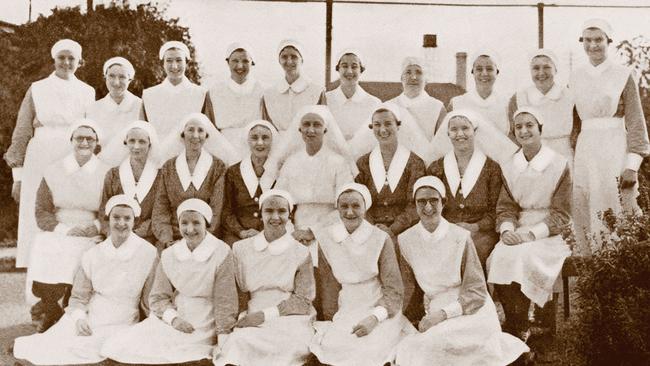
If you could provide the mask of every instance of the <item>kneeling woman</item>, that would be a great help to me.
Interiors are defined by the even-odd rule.
[[[137,322],[139,318],[139,304],[146,281],[155,265],[157,254],[155,248],[132,232],[135,220],[140,215],[140,207],[135,201],[124,195],[115,195],[106,204],[106,214],[109,218],[109,237],[83,254],[80,267],[75,276],[70,303],[60,321],[45,333],[15,339],[14,356],[36,364],[81,364],[101,362],[105,357],[100,356],[100,348],[105,339],[116,332]]]
[[[236,276],[239,289],[250,296],[247,306],[247,311],[241,313],[233,331],[215,353],[214,365],[303,365],[309,355],[309,342],[314,333],[310,321],[316,316],[312,304],[315,294],[313,267],[309,250],[295,239],[287,232],[286,227],[293,204],[291,196],[286,191],[270,190],[261,195],[260,208],[264,227],[263,232],[235,243],[233,249],[236,266]]]
[[[398,237],[400,252],[404,259],[403,263],[408,266],[425,295],[424,299],[426,314],[419,322],[419,333],[406,337],[397,347],[396,364],[401,366],[426,365],[505,365],[517,359],[519,355],[527,350],[525,344],[516,338],[501,331],[495,307],[487,291],[481,265],[469,231],[444,219],[441,215],[445,198],[445,185],[438,177],[426,176],[417,180],[413,188],[416,207],[420,222],[407,230]],[[404,279],[412,281],[412,275]]]
[[[223,242],[207,232],[207,226],[212,218],[212,213],[208,204],[198,199],[188,199],[178,206],[177,213],[180,231],[184,238],[162,252],[148,300],[152,314],[144,321],[108,339],[102,349],[102,356],[124,363],[149,364],[178,363],[212,358],[212,349],[219,335],[230,332],[235,322],[238,306],[232,254],[229,247]]]
[[[316,333],[310,348],[320,362],[331,365],[377,366],[389,362],[394,347],[402,338],[403,330],[414,331],[401,312],[403,296],[403,285],[392,241],[386,232],[372,225],[364,219],[366,209],[372,205],[370,193],[365,186],[355,183],[349,183],[341,188],[337,197],[337,203],[340,219],[337,223],[316,231],[315,235],[320,246],[318,274],[324,283],[339,286],[338,301],[338,308],[331,321],[315,323]],[[323,298],[324,308],[327,300]]]

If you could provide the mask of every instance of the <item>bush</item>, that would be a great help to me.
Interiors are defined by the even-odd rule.
[[[153,5],[145,4],[133,10],[119,6],[101,7],[90,13],[81,13],[79,7],[55,9],[49,17],[41,16],[34,22],[17,27],[14,33],[0,34],[0,52],[3,56],[3,61],[0,65],[0,151],[5,152],[9,146],[19,107],[26,91],[31,83],[45,77],[53,71],[53,64],[50,54],[50,48],[58,39],[67,38],[77,40],[83,47],[83,64],[75,75],[96,89],[98,98],[105,96],[107,92],[102,73],[103,64],[109,57],[122,56],[130,60],[136,69],[136,75],[130,86],[129,90],[140,97],[144,88],[157,84],[164,79],[164,72],[158,57],[158,49],[166,40],[180,40],[187,44],[193,55],[195,49],[191,43],[188,29],[177,24],[178,19],[164,19],[164,13]],[[0,240],[16,237],[17,217],[16,206],[10,198],[12,181],[10,169],[0,162],[0,203]],[[188,79],[199,83],[198,65],[193,61],[188,64]]]

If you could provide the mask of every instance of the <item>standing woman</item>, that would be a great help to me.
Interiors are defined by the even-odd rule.
[[[152,314],[145,320],[123,331],[116,333],[104,343],[101,352],[103,356],[122,363],[139,364],[175,364],[212,358],[212,350],[217,341],[222,342],[223,336],[231,332],[236,319],[238,307],[233,256],[229,246],[208,232],[207,227],[214,216],[209,205],[199,199],[188,199],[178,206],[176,217],[183,238],[162,252],[148,300]]]
[[[246,309],[240,315],[233,332],[227,338],[225,344],[219,346],[215,354],[214,364],[218,366],[229,365],[288,365],[299,366],[304,365],[310,353],[309,343],[313,335],[312,320],[316,315],[312,304],[315,294],[313,264],[308,249],[293,238],[286,228],[294,204],[288,192],[273,189],[265,192],[261,197],[259,206],[264,222],[264,230],[252,237],[236,242],[233,247],[238,287],[248,298],[247,304],[240,304],[240,309]]]
[[[176,156],[166,161],[161,169],[152,214],[152,228],[160,249],[164,249],[177,240],[181,239],[181,234],[173,213],[182,202],[191,198],[198,198],[208,203],[214,216],[210,221],[209,232],[216,236],[220,229],[224,192],[224,184],[227,165],[234,161],[235,151],[225,138],[219,133],[207,117],[200,113],[192,113],[182,119],[175,132],[171,134],[167,142],[163,144],[163,148],[168,155]]]
[[[156,241],[152,226],[152,213],[159,179],[158,174],[160,166],[160,145],[154,128],[150,123],[142,121],[134,121],[121,131],[116,138],[122,141],[120,152],[115,155],[121,162],[118,166],[111,168],[105,175],[100,212],[104,211],[104,207],[110,198],[116,195],[124,194],[138,202],[141,211],[134,224],[133,231],[142,238],[155,245]],[[107,219],[102,216],[100,220],[102,224],[104,233],[108,233]]]
[[[70,301],[65,314],[58,323],[43,334],[17,338],[14,344],[14,357],[27,360],[35,364],[83,364],[100,362],[106,358],[100,355],[100,350],[103,343],[110,335],[138,322],[141,299],[150,285],[150,281],[157,259],[157,252],[149,243],[132,232],[135,219],[140,213],[139,205],[132,199],[124,195],[118,195],[111,198],[106,205],[105,215],[109,217],[109,235],[106,240],[93,247],[83,254],[79,270],[75,274]]]
[[[304,50],[301,44],[294,40],[283,40],[278,47],[278,54],[279,62],[284,71],[284,77],[274,86],[265,90],[262,100],[262,119],[272,122],[280,132],[287,130],[296,113],[304,106],[320,104],[326,104],[325,99],[325,91],[323,87],[313,82],[307,77],[301,73]]]
[[[510,125],[507,114],[508,102],[507,98],[499,94],[494,88],[497,77],[499,73],[498,60],[494,53],[488,51],[484,52],[478,52],[473,60],[471,73],[474,75],[475,87],[469,90],[464,94],[451,99],[448,110],[463,109],[468,109],[473,110],[483,115],[486,120],[492,123],[507,136],[510,130]]]
[[[388,102],[394,102],[401,107],[406,109],[414,118],[428,140],[431,141],[438,127],[446,115],[446,110],[442,102],[437,99],[430,96],[425,90],[426,83],[425,66],[424,62],[420,58],[414,57],[406,57],[402,63],[401,81],[403,88],[403,93]]]
[[[97,128],[92,120],[79,120],[69,131],[70,142],[74,152],[46,167],[37,193],[35,209],[36,222],[41,230],[34,238],[27,275],[28,290],[41,300],[32,307],[32,317],[36,320],[42,320],[38,330],[45,331],[59,319],[64,312],[58,302],[62,297],[64,308],[67,304],[71,287],[83,253],[101,240],[98,213],[101,197],[103,178],[108,168],[94,155],[99,142]]]
[[[580,255],[590,255],[601,246],[595,241],[591,246],[584,236],[605,229],[597,214],[610,208],[617,212],[623,211],[636,213],[640,212],[636,199],[638,194],[637,173],[644,157],[650,153],[650,144],[637,86],[628,68],[614,63],[608,56],[608,46],[611,41],[612,29],[608,23],[601,19],[594,19],[584,22],[581,39],[585,52],[589,58],[589,63],[576,70],[571,77],[570,88],[574,94],[576,106],[575,125],[572,137],[576,138],[574,168],[575,174],[574,189],[576,210],[575,223]],[[619,186],[621,194],[619,199]]]
[[[262,218],[259,213],[259,200],[262,193],[268,190],[276,182],[272,181],[261,181],[260,179],[266,170],[265,165],[278,134],[274,126],[267,121],[257,120],[249,123],[244,129],[247,133],[247,142],[250,152],[242,161],[229,167],[226,173],[222,220],[224,227],[224,240],[230,245],[237,241],[257,235],[263,228]]]
[[[316,334],[311,344],[310,349],[320,362],[329,365],[373,366],[382,365],[391,361],[393,350],[403,336],[404,331],[412,331],[412,327],[402,314],[403,286],[393,242],[385,232],[364,219],[365,211],[372,206],[372,199],[366,187],[356,182],[340,187],[337,197],[337,206],[339,217],[334,224],[316,231],[316,237],[319,243],[319,256],[318,277],[327,283],[331,283],[338,287],[338,306],[331,321],[315,322]]]
[[[570,141],[570,137],[573,126],[573,116],[574,100],[568,88],[560,85],[554,79],[557,73],[558,59],[552,51],[547,49],[538,49],[530,55],[530,69],[533,85],[519,91],[510,99],[508,114],[511,127],[510,136],[514,141],[514,121],[512,117],[515,111],[521,107],[530,106],[535,108],[541,113],[540,117],[544,119],[544,127],[542,137],[544,144],[566,157],[571,167],[573,163],[573,151]]]
[[[374,108],[382,102],[378,98],[366,92],[359,84],[360,75],[366,70],[362,62],[360,52],[355,49],[345,49],[339,55],[337,61],[336,70],[339,74],[339,80],[340,84],[336,89],[326,92],[327,104],[344,136],[346,140],[351,139],[354,134],[363,124]]]
[[[38,230],[34,214],[34,208],[37,190],[41,181],[43,170],[51,163],[65,156],[68,151],[68,129],[71,124],[84,117],[84,112],[95,101],[95,90],[75,77],[75,73],[81,61],[82,48],[76,41],[64,39],[55,43],[51,49],[51,56],[54,61],[55,71],[46,78],[33,83],[27,91],[20,108],[10,147],[4,155],[5,160],[12,169],[14,181],[11,196],[20,203],[16,268],[23,268],[27,267],[31,244],[35,234]]]
[[[502,305],[506,316],[504,330],[518,337],[525,338],[524,334],[528,329],[528,312],[531,300],[542,308],[552,295],[553,285],[561,271],[565,259],[572,253],[560,234],[570,223],[571,192],[572,188],[570,172],[566,158],[542,143],[541,135],[543,127],[536,111],[528,107],[522,107],[514,115],[516,140],[522,147],[509,161],[501,165],[504,179],[496,210],[496,226],[501,238],[488,259],[488,283],[495,284],[495,290]]]
[[[166,77],[162,83],[144,90],[142,95],[143,103],[143,113],[146,120],[152,123],[156,130],[160,139],[164,141],[173,131],[178,121],[191,113],[206,112],[206,89],[191,82],[185,75],[187,63],[190,58],[189,48],[183,43],[178,41],[169,41],[162,45],[159,51],[159,58],[163,63],[163,67]]]
[[[86,117],[96,121],[103,134],[104,146],[109,147],[113,139],[124,127],[133,121],[143,118],[142,111],[142,100],[128,91],[129,84],[133,79],[135,75],[135,71],[132,65],[127,59],[120,57],[114,57],[104,62],[103,71],[108,93],[105,97],[93,103],[86,112]],[[99,157],[104,158],[103,154]],[[121,144],[122,140],[117,143]]]
[[[211,111],[214,116],[215,125],[230,141],[243,142],[242,136],[245,132],[244,127],[252,121],[261,119],[260,105],[263,92],[263,85],[251,75],[251,69],[255,64],[253,57],[253,51],[249,45],[240,43],[232,43],[227,47],[225,60],[230,70],[230,78],[226,81],[219,82],[210,89],[208,93],[210,99]],[[235,147],[244,157],[248,150],[245,144]]]

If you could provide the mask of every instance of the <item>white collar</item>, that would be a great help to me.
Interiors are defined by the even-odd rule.
[[[543,145],[539,152],[535,155],[531,161],[527,161],[521,148],[514,156],[513,159],[513,163],[515,168],[518,173],[522,173],[529,167],[530,167],[538,172],[543,172],[553,160],[555,157],[555,152],[550,148],[544,145]]]
[[[202,242],[192,251],[188,248],[186,239],[182,239],[173,245],[173,251],[176,257],[180,261],[185,261],[189,259],[199,262],[205,262],[217,248],[217,240],[210,233],[206,232],[206,235]]]
[[[135,199],[141,204],[149,192],[156,178],[158,171],[156,165],[153,161],[149,160],[146,161],[139,181],[136,184],[129,157],[119,165],[119,175],[121,184],[124,194]]]
[[[184,74],[180,83],[176,85],[173,85],[166,77],[165,79],[160,85],[167,90],[172,92],[179,93],[184,91],[187,89],[191,88],[194,84],[192,84],[190,80],[189,80]]]
[[[193,174],[190,174],[185,150],[176,158],[175,165],[179,179],[184,191],[186,191],[192,183],[197,191],[199,190],[207,175],[213,162],[212,155],[203,149],[202,149],[194,170]]]
[[[231,78],[228,79],[227,84],[228,88],[234,93],[241,96],[250,94],[254,89],[256,81],[250,76],[243,82],[245,83],[240,84],[236,82]]]
[[[278,82],[277,86],[277,90],[279,93],[283,93],[287,92],[291,90],[295,93],[300,93],[307,89],[311,80],[305,76],[300,75],[298,79],[291,84],[288,83],[284,77]]]
[[[603,74],[612,64],[612,63],[609,57],[607,59],[597,66],[592,66],[591,62],[587,61],[586,70],[589,75],[594,76],[599,76]]]
[[[437,227],[433,232],[429,232],[423,225],[420,220],[417,225],[420,234],[426,241],[437,242],[445,237],[449,231],[450,227],[450,223],[445,219],[441,215],[439,223]]]
[[[330,226],[330,230],[332,237],[336,243],[341,244],[346,241],[351,241],[356,244],[361,245],[365,243],[373,232],[373,225],[364,219],[358,228],[351,233],[349,233],[343,223],[339,218],[338,222]]]
[[[131,258],[138,247],[138,243],[135,239],[135,234],[131,232],[126,240],[117,248],[114,245],[110,236],[104,240],[101,244],[101,249],[106,256],[111,259],[117,259],[121,261],[125,261]]]
[[[271,242],[268,242],[264,235],[263,231],[254,236],[254,249],[259,252],[266,250],[268,248],[270,254],[275,255],[281,254],[287,250],[293,244],[294,240],[292,236],[288,231],[281,237]]]
[[[379,146],[376,146],[370,154],[369,159],[369,166],[372,178],[376,189],[378,193],[381,192],[382,187],[387,184],[389,187],[391,192],[394,192],[402,176],[410,155],[410,151],[399,143],[397,149],[391,161],[388,171],[385,170],[381,152]]]
[[[529,103],[535,106],[540,104],[547,100],[553,101],[557,101],[561,98],[563,93],[563,89],[556,83],[554,83],[550,90],[545,94],[540,91],[533,85],[526,89],[525,91]]]
[[[138,99],[137,97],[127,90],[121,103],[118,105],[108,93],[102,100],[105,106],[111,111],[128,112],[132,110],[134,105]]]
[[[427,100],[429,96],[424,89],[414,98],[410,98],[403,93],[401,94],[397,97],[397,101],[402,107],[407,108]]]
[[[459,186],[461,187],[464,199],[469,195],[479,177],[487,158],[485,154],[478,149],[475,149],[466,168],[465,173],[461,179],[457,162],[454,152],[452,151],[446,154],[443,161],[445,174],[452,195],[455,197]]]
[[[81,171],[85,173],[94,173],[98,166],[99,161],[95,155],[93,154],[89,160],[83,166],[79,166],[74,154],[70,154],[64,158],[63,162],[63,166],[66,174],[69,175]]]
[[[498,103],[500,98],[495,89],[493,89],[490,95],[485,99],[481,97],[478,93],[475,88],[467,92],[468,96],[477,104],[481,107],[486,108],[494,105]]]
[[[354,93],[349,99],[343,92],[341,86],[340,86],[333,90],[331,97],[339,104],[343,104],[348,101],[356,103],[360,103],[364,101],[367,97],[368,93],[359,85],[357,85]]]
[[[267,182],[267,180],[260,180],[255,173],[250,154],[248,157],[243,159],[240,164],[240,172],[244,183],[251,198],[254,198],[258,187],[259,185],[263,192],[269,189],[273,182]]]

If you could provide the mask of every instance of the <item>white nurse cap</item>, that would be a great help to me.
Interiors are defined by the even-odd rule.
[[[159,56],[160,60],[164,60],[164,53],[170,49],[177,49],[183,52],[185,57],[185,59],[189,60],[190,58],[190,53],[189,49],[184,43],[177,41],[168,41],[162,45],[159,51]]]
[[[105,209],[105,215],[108,216],[113,208],[117,206],[126,206],[130,207],[133,211],[135,217],[139,217],[141,213],[141,208],[139,204],[133,199],[124,194],[119,194],[121,195],[116,195],[110,198],[106,204]]]
[[[423,176],[416,181],[413,188],[413,197],[415,198],[416,193],[419,188],[425,187],[429,187],[434,189],[439,192],[442,198],[445,198],[446,194],[446,190],[443,182],[438,178],[434,176]]]
[[[67,39],[63,39],[58,41],[52,46],[51,51],[51,56],[54,60],[58,53],[65,50],[70,51],[79,61],[82,56],[82,48],[80,44],[73,40]]]
[[[178,220],[180,221],[180,217],[183,212],[188,211],[194,211],[200,213],[206,220],[208,224],[211,223],[212,218],[213,214],[211,207],[204,201],[200,199],[195,198],[191,198],[184,201],[178,206],[176,211]]]

